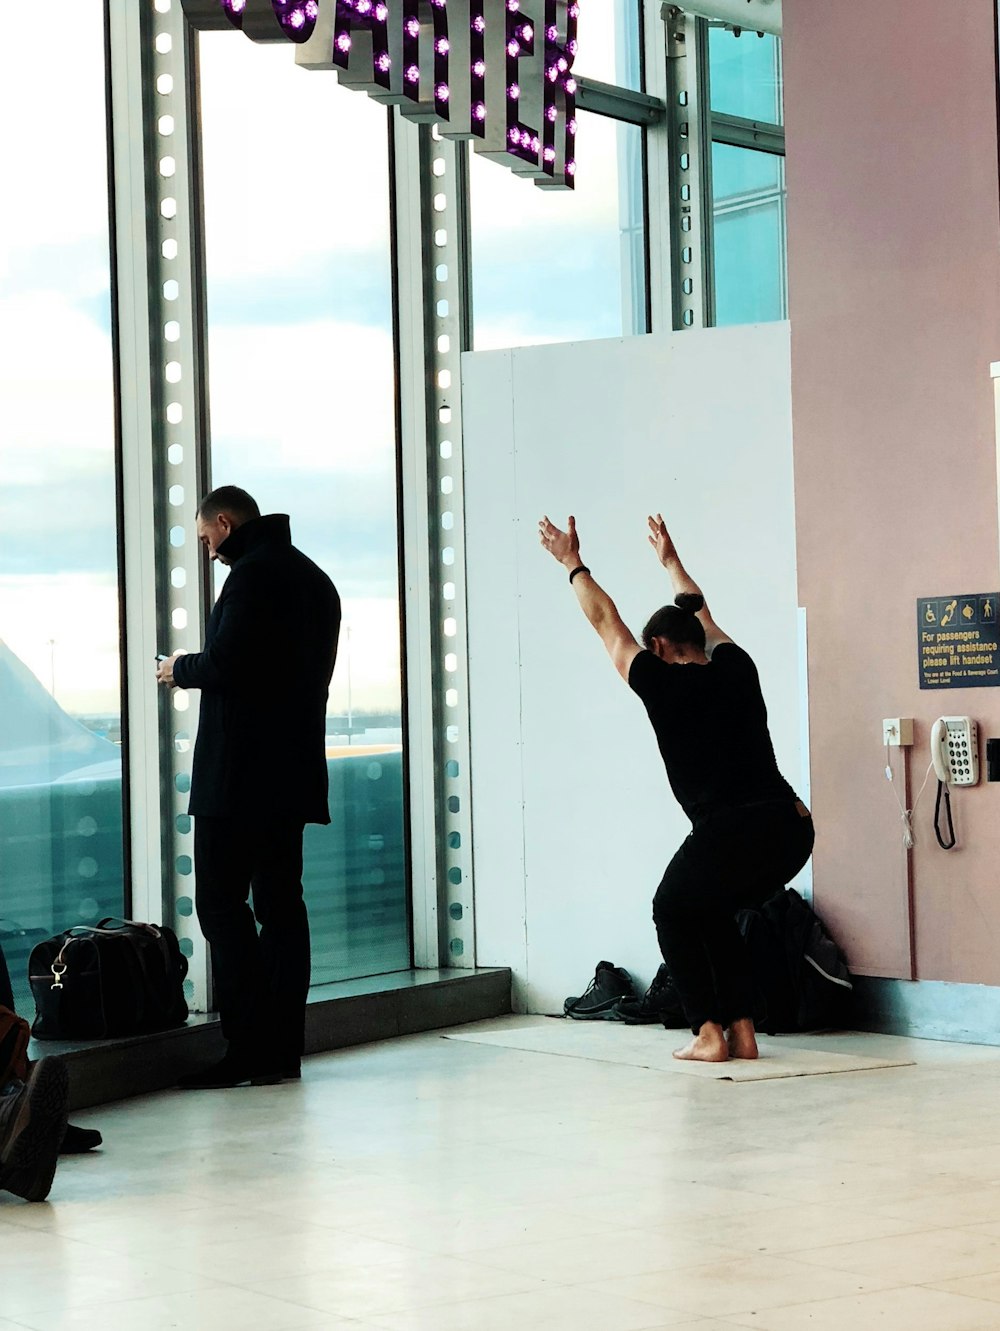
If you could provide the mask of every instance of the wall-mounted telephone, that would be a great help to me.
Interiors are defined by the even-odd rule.
[[[956,841],[952,817],[949,786],[975,786],[979,779],[978,733],[977,722],[968,716],[940,717],[932,726],[930,745],[932,765],[938,780],[938,787],[934,818],[935,835],[940,847],[946,850],[954,848]],[[947,820],[947,841],[941,827],[941,814],[943,804]]]
[[[977,721],[965,716],[940,717],[933,725],[930,742],[931,758],[936,776],[940,782],[953,786],[975,786],[979,780],[978,731]]]

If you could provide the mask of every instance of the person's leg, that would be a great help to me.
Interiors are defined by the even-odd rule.
[[[795,876],[811,854],[813,838],[812,820],[800,818],[791,805],[738,810],[711,821],[699,849],[707,883],[702,937],[715,974],[719,1021],[730,1030],[730,1051],[735,1057],[754,1058],[758,1054],[753,1023],[755,987],[746,949],[734,917],[738,909],[757,908]]]
[[[698,860],[694,833],[684,842],[669,864],[654,897],[653,917],[661,953],[676,987],[694,1038],[690,1044],[675,1052],[676,1057],[700,1061],[724,1061],[729,1055],[724,1035],[712,962],[704,941],[705,921],[705,885]]]
[[[260,1047],[262,1013],[266,1005],[266,984],[262,953],[253,914],[248,903],[251,872],[250,849],[247,844],[247,834],[241,820],[195,817],[194,845],[196,882],[196,908],[200,927],[210,947],[215,993],[223,1031],[233,1056],[254,1064]]]
[[[259,821],[255,836],[252,873],[253,907],[260,929],[260,942],[270,1002],[270,1033],[280,1069],[294,1076],[304,1048],[304,1026],[311,967],[309,922],[302,887],[303,823],[286,819],[267,819]]]
[[[0,1006],[4,1006],[11,1011],[15,1011],[14,999],[11,979],[5,957],[0,945]]]

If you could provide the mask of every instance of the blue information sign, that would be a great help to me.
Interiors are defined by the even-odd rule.
[[[998,593],[983,593],[917,599],[919,685],[921,689],[962,688],[1000,685],[1000,638],[998,634]]]

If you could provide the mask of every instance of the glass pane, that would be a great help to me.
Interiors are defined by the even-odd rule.
[[[342,597],[344,618],[327,719],[331,826],[305,829],[305,885],[313,936],[313,984],[399,969],[410,965],[409,920],[404,853],[400,641],[398,590],[394,385],[386,112],[365,96],[341,87],[334,76],[297,69],[287,47],[261,47],[224,32],[200,38],[204,148],[213,484],[240,484],[254,495],[264,512],[290,513],[293,541],[332,577]]]
[[[33,1015],[26,978],[28,952],[35,941],[74,925],[124,911],[119,623],[116,529],[114,384],[111,339],[103,0],[60,0],[46,12],[60,35],[42,60],[26,59],[23,44],[9,39],[0,46],[0,138],[6,178],[17,186],[6,193],[0,240],[0,942],[9,962],[19,1008]]]
[[[645,331],[645,296],[642,131],[589,113],[579,115],[576,187],[573,191],[545,191],[499,164],[470,153],[474,343],[476,350],[541,343],[611,337]]]
[[[784,319],[787,315],[784,158],[772,154],[713,144],[714,248],[717,326]]]
[[[781,57],[781,41],[770,35],[759,36],[746,30],[738,37],[728,28],[712,25],[709,30],[710,83],[711,103],[713,110],[767,123],[783,124]]]
[[[573,71],[578,75],[635,90],[641,90],[640,34],[639,7],[637,0],[601,0],[598,4],[592,1],[580,5],[577,30],[578,48]]]

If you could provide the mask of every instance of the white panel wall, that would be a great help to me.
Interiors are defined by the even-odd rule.
[[[755,657],[762,677],[779,766],[798,789],[807,789],[800,730],[799,635],[796,604],[788,328],[780,324],[469,354],[462,358],[472,723],[473,804],[478,964],[512,966],[517,1005],[534,1012],[561,1012],[563,997],[581,992],[601,958],[626,967],[644,988],[660,961],[649,912],[653,890],[689,824],[672,800],[645,711],[616,673],[578,607],[562,570],[538,544],[537,519],[545,512],[562,526],[570,511],[577,517],[582,555],[637,636],[652,609],[673,599],[668,579],[646,542],[646,513],[662,510],[691,574],[700,582],[718,622]]]

